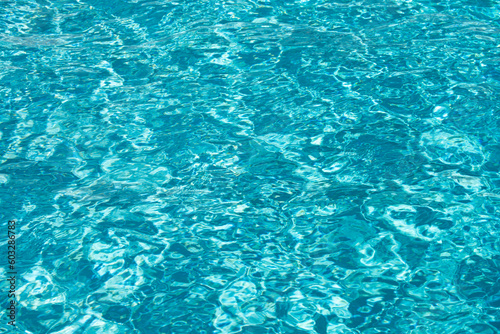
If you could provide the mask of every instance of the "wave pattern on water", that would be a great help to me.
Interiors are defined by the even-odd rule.
[[[500,7],[496,1],[275,1],[59,1],[1,1],[0,22],[0,156],[1,218],[19,220],[19,302],[18,327],[25,333],[420,333],[497,333],[500,329],[500,210]]]

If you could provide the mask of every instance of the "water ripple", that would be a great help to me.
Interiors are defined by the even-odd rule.
[[[19,220],[18,329],[28,333],[497,333],[500,329],[498,269],[500,265],[499,221],[500,173],[499,114],[500,8],[495,1],[305,1],[296,2],[200,1],[22,1],[2,1],[0,45],[0,177],[2,218]]]

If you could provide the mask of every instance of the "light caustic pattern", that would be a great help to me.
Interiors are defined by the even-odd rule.
[[[20,1],[5,0],[0,3],[0,215],[3,221],[18,219],[18,327],[22,333],[293,333],[415,333],[497,333],[500,329],[500,175],[500,6],[497,1],[187,1],[140,0]]]

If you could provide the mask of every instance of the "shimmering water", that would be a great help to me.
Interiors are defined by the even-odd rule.
[[[448,1],[227,1],[9,0],[0,2],[0,213],[4,234],[9,218],[18,220],[18,333],[83,333],[298,333],[389,333],[440,334],[499,333],[500,324],[500,3],[488,0]],[[3,302],[0,328],[5,332],[16,332],[8,326]],[[6,250],[6,236],[1,239],[2,255]]]

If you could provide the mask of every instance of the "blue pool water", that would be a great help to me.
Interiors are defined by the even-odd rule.
[[[0,196],[2,279],[7,276],[7,220],[17,220],[17,326],[7,325],[7,284],[3,285],[0,333],[110,333],[221,333],[359,334],[385,333],[440,334],[499,333],[500,321],[500,2],[487,0],[412,1],[408,0],[265,1],[27,0],[0,2]]]

